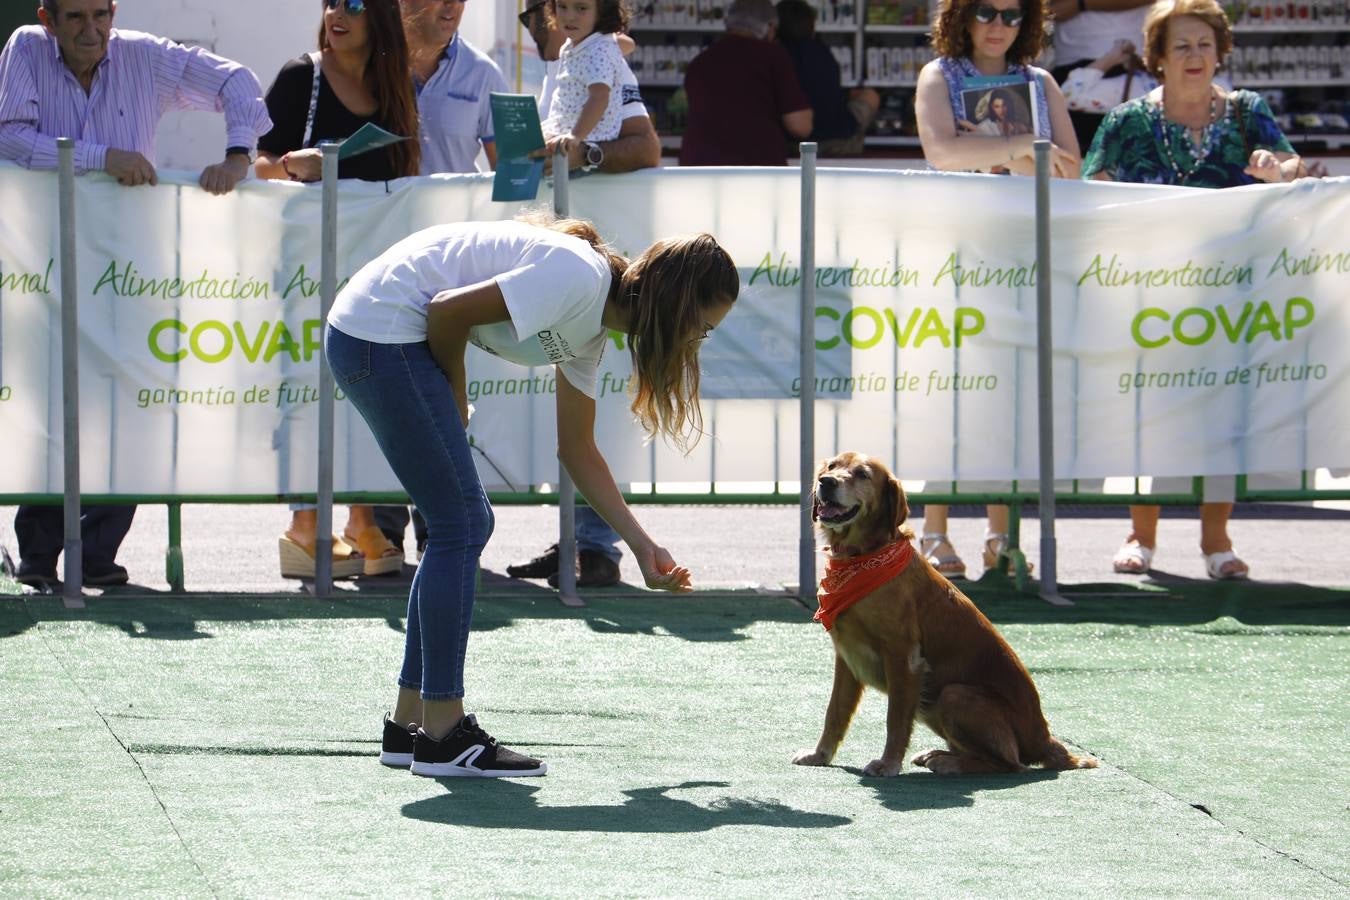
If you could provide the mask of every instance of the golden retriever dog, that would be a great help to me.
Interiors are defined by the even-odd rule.
[[[911,761],[938,774],[1016,772],[1036,763],[1055,770],[1097,767],[1096,759],[1077,757],[1049,733],[1035,685],[1020,659],[973,602],[913,550],[905,521],[909,512],[902,485],[877,458],[846,451],[820,464],[815,482],[813,515],[827,542],[828,570],[821,583],[819,619],[827,626],[835,651],[833,686],[822,733],[815,749],[800,751],[792,761],[797,765],[828,766],[844,737],[866,686],[888,694],[886,741],[880,757],[864,766],[865,776],[893,776],[899,774],[916,717],[947,742],[947,749],[923,753]]]

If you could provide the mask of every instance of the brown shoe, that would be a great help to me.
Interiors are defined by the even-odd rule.
[[[577,588],[604,587],[617,585],[620,581],[620,569],[618,563],[601,552],[589,550],[580,550],[577,568]],[[548,584],[554,588],[558,588],[560,575],[556,572],[548,577]]]

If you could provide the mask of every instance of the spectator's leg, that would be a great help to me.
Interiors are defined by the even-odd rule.
[[[923,556],[939,573],[951,578],[960,578],[965,576],[966,570],[965,564],[953,547],[947,533],[949,507],[945,504],[925,504],[923,526],[920,543],[920,551]]]
[[[348,520],[342,534],[344,541],[358,548],[365,560],[362,574],[369,576],[392,574],[401,571],[404,558],[401,533],[396,544],[390,541],[388,537],[376,523],[375,507],[364,504],[352,504],[348,510]]]
[[[34,585],[55,582],[57,577],[56,568],[58,558],[64,546],[64,514],[61,506],[20,505],[16,513],[14,524],[20,558],[17,577],[20,582]]]
[[[1234,505],[1229,502],[1207,502],[1200,505],[1201,535],[1201,551],[1207,557],[1217,554],[1229,554],[1234,550],[1227,526]],[[1239,558],[1235,555],[1213,562],[1206,560],[1211,576],[1227,578],[1243,578],[1248,574],[1248,565]],[[1212,570],[1217,568],[1217,574]]]
[[[589,506],[579,505],[575,508],[576,538],[579,551],[590,551],[602,554],[617,564],[622,557],[622,551],[619,545],[621,538],[603,518]]]
[[[83,557],[83,571],[86,582],[111,584],[126,583],[126,570],[116,563],[116,555],[132,524],[137,507],[133,505],[94,505],[83,508],[81,523]]]
[[[427,524],[425,519],[415,505],[412,509],[412,519],[417,551],[419,558],[424,551],[427,541]]]
[[[588,506],[577,506],[575,516],[578,553],[577,586],[582,587],[602,587],[617,584],[620,579],[619,561],[623,555],[618,545],[620,537],[598,513]],[[549,578],[549,585],[557,587],[557,575]]]
[[[374,521],[386,538],[396,547],[402,549],[407,528],[410,518],[408,507],[401,505],[379,505],[373,507]]]
[[[1161,511],[1161,507],[1157,505],[1130,505],[1130,511],[1132,530],[1126,542],[1135,542],[1151,550],[1156,549],[1157,543],[1157,530]]]

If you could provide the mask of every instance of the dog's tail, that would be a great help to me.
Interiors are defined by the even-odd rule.
[[[1073,754],[1056,738],[1050,737],[1041,762],[1047,770],[1063,770],[1079,768],[1097,768],[1100,762],[1092,757],[1080,757]]]

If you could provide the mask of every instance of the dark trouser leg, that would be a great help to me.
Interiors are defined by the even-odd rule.
[[[378,505],[373,507],[375,523],[387,539],[402,551],[404,537],[409,520],[408,507],[401,505]]]

